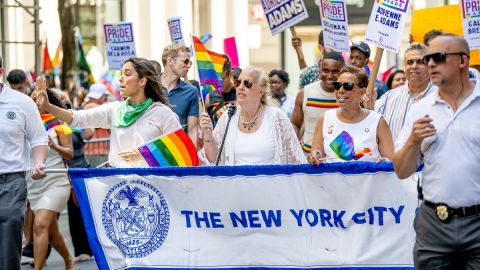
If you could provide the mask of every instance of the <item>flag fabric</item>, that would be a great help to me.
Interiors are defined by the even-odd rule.
[[[330,146],[333,151],[337,156],[339,158],[346,161],[357,160],[364,156],[372,153],[370,148],[365,148],[361,150],[357,151],[354,150],[354,145],[353,138],[346,131],[342,131],[330,144]]]
[[[43,51],[43,73],[48,73],[46,72],[52,73],[53,71],[53,66],[48,50],[47,41],[45,41],[45,45]]]
[[[213,37],[211,33],[206,33],[202,35],[201,35],[199,39],[200,39],[200,41],[204,44]]]
[[[89,66],[83,49],[82,42],[81,34],[77,31],[76,38],[77,51],[76,56],[76,61],[77,69],[80,73],[84,73],[80,76],[81,83],[84,88],[88,89],[90,85],[94,84],[95,82],[93,75]]]
[[[209,51],[208,51],[204,45],[197,37],[193,36],[194,51],[197,63],[200,82],[203,85],[210,85],[212,86],[211,90],[216,90],[221,96],[222,92],[222,83],[221,73],[226,59],[219,54]]]
[[[396,66],[393,66],[391,67],[384,72],[380,74],[379,79],[384,83],[386,83],[387,80],[389,75],[391,74],[395,67]]]
[[[54,57],[52,61],[52,64],[54,68],[59,67],[61,67],[63,58],[62,43],[62,39],[60,39],[60,41],[56,51]]]
[[[199,161],[195,146],[183,129],[179,129],[169,134],[165,135],[146,143],[138,148],[138,150],[144,158],[148,165],[151,167],[180,166],[182,167],[187,166],[199,166]]]
[[[42,122],[44,126],[46,131],[50,130],[52,128],[62,134],[67,135],[72,133],[72,129],[67,125],[63,123],[54,116],[50,114],[42,114],[41,116]]]

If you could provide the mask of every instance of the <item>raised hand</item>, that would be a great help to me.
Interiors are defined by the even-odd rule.
[[[36,79],[35,94],[33,97],[35,100],[36,104],[44,109],[50,105],[48,98],[46,81],[44,76],[41,76]]]

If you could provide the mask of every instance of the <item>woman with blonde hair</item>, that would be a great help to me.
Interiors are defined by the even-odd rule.
[[[306,160],[292,126],[286,114],[279,109],[266,105],[269,86],[268,76],[260,69],[252,65],[243,70],[238,78],[233,81],[237,91],[237,107],[236,111],[228,110],[222,115],[214,130],[208,114],[203,113],[200,118],[200,126],[203,131],[204,150],[207,159],[211,162],[215,162],[219,154],[219,163],[223,165],[256,165],[279,164],[295,164],[306,163]],[[219,151],[225,132],[226,136],[224,147]]]

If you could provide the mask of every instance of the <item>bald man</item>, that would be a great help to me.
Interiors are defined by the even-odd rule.
[[[397,146],[402,148],[395,154],[393,161],[396,173],[400,179],[407,178],[415,172],[419,165],[423,164],[421,185],[419,189],[424,199],[415,218],[416,241],[414,251],[415,269],[480,269],[480,114],[480,83],[474,83],[469,80],[469,48],[467,42],[461,37],[453,35],[440,35],[431,41],[428,53],[422,58],[428,66],[431,82],[438,86],[438,90],[414,104],[409,112],[403,129],[397,142]]]

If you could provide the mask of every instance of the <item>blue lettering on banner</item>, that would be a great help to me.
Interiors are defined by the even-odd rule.
[[[464,4],[464,12],[465,10],[464,18],[469,18],[480,17],[480,1],[478,0],[465,0],[461,2]]]
[[[273,5],[269,5],[268,0],[262,0],[262,4],[266,13],[267,20],[272,30],[280,26],[285,22],[290,20],[300,15],[305,12],[301,0],[284,1],[283,5],[273,7]],[[275,3],[278,4],[280,3]]]
[[[480,34],[480,20],[473,20],[468,22],[468,34]]]
[[[346,210],[312,209],[289,209],[290,214],[292,215],[298,227],[308,226],[311,227],[326,227],[347,229],[344,221],[347,212]],[[233,228],[263,228],[282,227],[282,210],[244,210],[236,212],[229,212],[228,214]],[[405,207],[403,204],[396,208],[392,207],[376,206],[371,207],[362,212],[355,213],[350,217],[354,224],[367,224],[375,226],[385,226],[386,216],[393,216],[395,224],[401,224],[401,215]],[[200,212],[188,210],[183,210],[180,212],[185,218],[185,224],[186,228],[192,228],[193,225],[197,228],[224,228],[222,221],[220,212]]]
[[[396,29],[400,26],[400,22],[402,18],[402,14],[388,10],[379,6],[377,10],[377,13],[375,17],[375,21],[380,23],[386,26]]]

